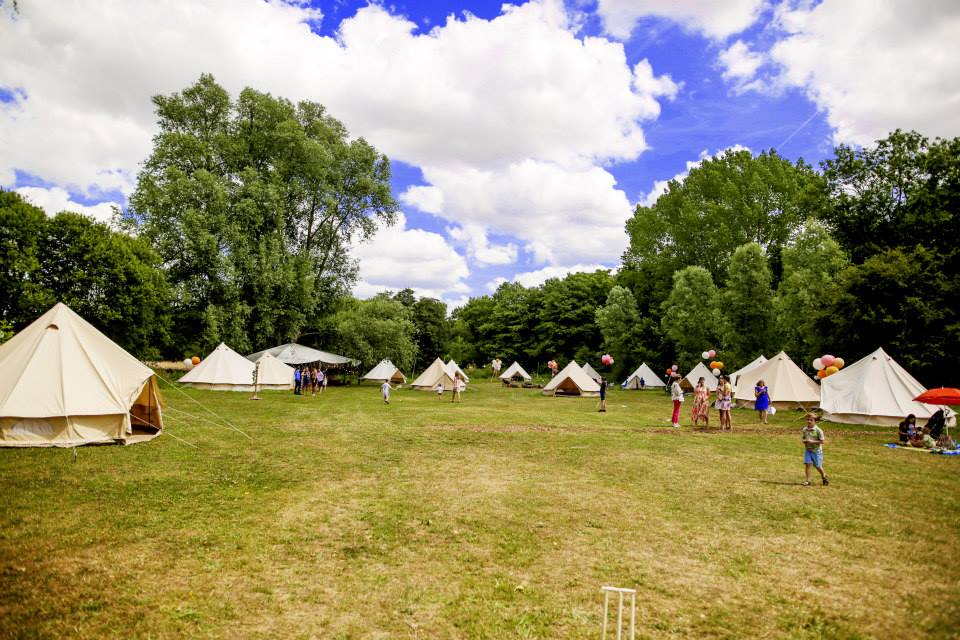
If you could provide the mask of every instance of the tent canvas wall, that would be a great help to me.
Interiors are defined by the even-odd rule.
[[[686,390],[691,391],[695,388],[700,377],[705,378],[705,385],[709,390],[714,391],[718,385],[718,377],[713,375],[712,370],[707,367],[703,362],[699,362],[681,381],[681,387]]]
[[[288,343],[249,355],[245,357],[252,362],[259,360],[265,353],[269,353],[285,364],[294,366],[319,362],[323,366],[341,367],[359,364],[359,361],[343,356],[315,349],[294,343]]]
[[[216,349],[184,376],[180,378],[180,382],[187,384],[194,388],[213,390],[240,391],[253,391],[253,379],[255,368],[255,364],[233,350],[224,343],[220,343]]]
[[[362,379],[379,382],[389,381],[392,384],[402,384],[406,383],[406,378],[394,364],[389,359],[384,359],[366,374]]]
[[[515,361],[498,377],[505,382],[512,380],[517,380],[530,381],[531,377],[522,367],[519,363]]]
[[[750,363],[731,374],[731,385],[735,390],[740,377],[744,372],[745,373],[765,362],[768,360],[762,354]]]
[[[543,389],[543,394],[547,395],[562,396],[599,396],[600,388],[598,383],[587,375],[575,361],[571,361],[568,365],[555,376],[551,380]]]
[[[432,364],[411,383],[411,388],[418,390],[423,390],[428,391],[435,390],[438,384],[443,383],[444,390],[448,391],[453,389],[454,381],[454,374],[438,357]]]
[[[259,368],[257,371],[259,388],[262,390],[289,390],[294,388],[294,368],[285,364],[267,352],[257,361]]]
[[[61,302],[52,308],[0,347],[0,446],[20,447],[49,446],[69,447],[97,443],[135,443],[153,438],[163,430],[162,402],[154,373]]]
[[[650,368],[646,363],[642,363],[639,368],[628,377],[626,389],[641,389],[640,380],[642,378],[644,382],[644,387],[654,387],[661,388],[666,386],[664,382]]]
[[[599,383],[601,376],[589,363],[585,363],[581,368],[589,377]]]
[[[758,381],[762,379],[766,384],[772,404],[778,409],[815,409],[820,401],[820,387],[797,366],[786,353],[782,351],[771,359],[741,374],[734,396],[737,406],[753,408],[755,400],[754,390]]]
[[[948,407],[940,407],[916,402],[912,399],[927,389],[882,349],[878,349],[872,353],[834,374],[823,379],[821,383],[821,408],[824,412],[823,418],[829,421],[856,424],[895,426],[909,414],[914,414],[921,423],[939,409],[943,408],[949,418],[955,414]]]
[[[453,359],[452,359],[445,365],[451,375],[459,372],[462,378],[466,382],[470,382],[469,377],[465,373]]]

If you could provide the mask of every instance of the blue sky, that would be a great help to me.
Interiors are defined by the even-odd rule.
[[[106,220],[114,206],[124,206],[155,129],[149,96],[179,90],[209,71],[234,94],[247,85],[293,99],[314,99],[392,158],[394,191],[404,210],[400,225],[381,231],[372,243],[353,247],[361,265],[357,296],[408,286],[454,305],[512,279],[530,285],[571,271],[616,266],[627,241],[622,226],[638,203],[652,203],[669,179],[681,179],[698,160],[729,148],[770,149],[815,165],[830,155],[835,143],[867,144],[898,127],[946,137],[960,134],[960,3],[853,0],[793,1],[535,0],[526,3],[405,1],[378,4],[350,1],[299,3],[253,0],[172,1],[164,5],[108,0],[49,7],[22,2],[20,15],[0,17],[0,186],[16,189],[50,213],[69,208]]]

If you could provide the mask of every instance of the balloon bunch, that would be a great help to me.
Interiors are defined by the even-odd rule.
[[[677,364],[673,364],[671,368],[667,368],[666,371],[666,375],[671,375],[676,374],[679,368]]]
[[[558,364],[555,360],[551,359],[552,360],[548,361],[547,366],[554,374],[556,373],[558,368]]]
[[[603,365],[608,366],[613,365],[614,361],[613,357],[609,354],[605,354],[601,357],[601,361]]]
[[[187,370],[191,369],[195,366],[200,363],[201,359],[197,356],[194,356],[190,358],[186,358],[181,362]]]
[[[713,358],[716,356],[716,351],[711,349],[711,350],[704,351],[701,355],[704,360],[708,359]]]
[[[843,358],[832,356],[834,355],[826,354],[813,360],[813,366],[817,371],[817,378],[821,380],[838,372],[845,364]]]
[[[712,372],[715,377],[719,377],[721,375],[721,371],[724,367],[724,363],[721,361],[711,361],[709,366]]]

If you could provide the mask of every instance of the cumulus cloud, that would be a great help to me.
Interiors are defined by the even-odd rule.
[[[763,83],[754,79],[758,71],[766,61],[765,53],[752,51],[746,43],[741,40],[737,40],[729,47],[719,54],[719,62],[723,70],[722,77],[735,83],[735,87],[738,92],[762,88]]]
[[[572,273],[589,272],[600,270],[611,271],[609,266],[598,264],[578,264],[564,267],[552,266],[545,267],[537,270],[518,273],[509,280],[501,277],[488,282],[487,289],[493,291],[501,284],[508,281],[516,282],[526,287],[535,287],[541,285],[549,279],[562,278]]]
[[[469,275],[469,270],[465,259],[439,234],[419,229],[409,229],[405,217],[401,213],[395,226],[383,227],[370,242],[354,244],[352,253],[359,261],[359,280],[353,291],[358,297],[366,298],[387,290],[395,291],[408,287],[412,288],[418,295],[444,299],[461,296],[470,290],[465,280]]]
[[[623,41],[629,38],[638,21],[647,17],[656,17],[670,20],[679,24],[689,31],[699,32],[712,39],[721,40],[744,30],[757,20],[765,4],[764,0],[732,0],[714,1],[692,0],[599,0],[597,10],[602,19],[606,32]]]
[[[835,141],[865,145],[883,137],[895,128],[915,129],[927,135],[956,136],[960,131],[960,57],[957,53],[957,37],[960,32],[960,3],[948,1],[930,1],[906,3],[880,3],[869,0],[825,0],[815,5],[806,3],[786,5],[777,12],[776,23],[787,35],[771,49],[771,58],[783,68],[779,81],[789,87],[800,87],[826,113],[829,124],[835,129]]]
[[[683,182],[691,170],[700,166],[704,160],[711,158],[715,158],[722,155],[728,151],[751,151],[749,148],[739,144],[737,144],[716,152],[712,155],[705,149],[698,155],[697,159],[687,161],[685,169],[667,180],[659,180],[655,181],[653,187],[644,195],[640,199],[638,204],[647,207],[652,206],[668,190],[670,182]]]
[[[634,159],[647,148],[642,125],[660,114],[660,102],[675,97],[679,87],[669,76],[657,75],[646,59],[630,66],[622,44],[602,38],[577,36],[578,18],[559,0],[534,0],[518,6],[506,4],[497,18],[452,17],[428,31],[374,3],[341,22],[336,37],[322,37],[309,28],[323,16],[299,2],[240,0],[171,0],[162,4],[105,0],[95,3],[64,3],[54,10],[33,2],[22,3],[16,20],[0,19],[0,79],[23,92],[18,99],[0,103],[0,184],[12,184],[15,168],[75,192],[132,191],[138,165],[149,153],[156,128],[150,96],[180,91],[208,71],[234,95],[246,85],[289,98],[319,100],[355,134],[364,136],[391,157],[423,168],[427,183],[404,193],[404,202],[444,218],[466,235],[469,258],[483,264],[500,264],[517,256],[518,246],[489,243],[488,236],[515,235],[539,262],[570,264],[617,258],[624,242],[625,199],[602,164]],[[453,188],[463,186],[473,201],[467,203]],[[544,191],[521,193],[530,186]]]
[[[424,167],[425,178],[442,193],[443,209],[432,212],[452,222],[471,224],[519,239],[536,262],[562,266],[584,262],[616,262],[627,244],[624,223],[633,211],[624,191],[617,189],[615,177],[603,168],[593,166],[581,169],[571,169],[554,163],[526,160],[498,169],[481,169],[470,167]]]
[[[111,222],[115,204],[108,202],[103,202],[92,205],[85,205],[74,201],[66,190],[59,187],[46,188],[42,187],[22,187],[14,190],[32,204],[44,210],[48,215],[53,216],[62,211],[68,211],[82,214],[91,217],[100,222]]]

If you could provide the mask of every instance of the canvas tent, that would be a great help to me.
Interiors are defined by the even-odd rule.
[[[213,390],[240,391],[254,391],[253,380],[255,368],[255,364],[233,350],[224,343],[220,343],[216,349],[185,375],[180,378],[180,382],[187,384],[194,388]]]
[[[452,375],[459,372],[462,378],[465,382],[469,382],[469,378],[452,358],[445,366],[449,371]]]
[[[762,354],[753,361],[730,375],[731,386],[735,389],[737,388],[737,384],[741,375],[749,371],[755,367],[768,361]]]
[[[816,408],[820,401],[820,387],[797,366],[786,353],[782,351],[771,359],[741,374],[734,396],[737,406],[753,408],[755,400],[754,391],[757,382],[762,379],[768,388],[771,402],[777,409],[795,409],[799,408],[808,410]]]
[[[0,446],[21,447],[67,447],[99,443],[131,444],[151,439],[161,432],[163,425],[160,394],[153,371],[144,365],[62,303],[58,303],[0,347]]]
[[[718,377],[713,375],[712,370],[702,363],[704,362],[699,362],[681,381],[681,387],[686,390],[690,391],[695,388],[700,377],[705,378],[705,385],[710,391],[714,391],[718,385]]]
[[[856,424],[895,426],[909,414],[914,414],[919,421],[927,420],[936,410],[943,408],[949,419],[955,415],[948,407],[941,407],[915,402],[913,398],[924,392],[925,388],[880,347],[872,353],[822,380],[820,408],[824,411],[823,418],[829,421]]]
[[[543,394],[558,396],[598,396],[600,391],[600,385],[586,373],[575,361],[571,362],[555,376],[551,380],[543,389]]]
[[[294,388],[294,368],[285,364],[273,356],[269,353],[264,353],[258,360],[256,364],[260,364],[257,373],[258,377],[257,382],[260,389],[271,390],[289,390]]]
[[[454,383],[454,373],[437,357],[432,364],[411,383],[411,389],[431,391],[429,390],[435,390],[438,384],[443,383],[444,390],[452,390]]]
[[[589,363],[585,363],[581,368],[589,377],[599,383],[601,376]]]
[[[644,387],[652,387],[661,388],[666,386],[664,382],[650,368],[646,363],[642,363],[638,369],[627,378],[626,389],[641,389],[640,380],[643,379],[644,383]]]
[[[514,380],[530,381],[531,377],[522,367],[519,363],[515,361],[498,377],[503,381],[507,382]]]
[[[347,357],[315,349],[294,343],[289,343],[245,356],[250,362],[255,362],[267,352],[285,364],[294,366],[318,362],[327,366],[346,366],[359,364],[359,362]]]
[[[388,359],[384,359],[366,374],[362,379],[379,382],[389,381],[392,384],[404,384],[407,380],[400,370]]]

